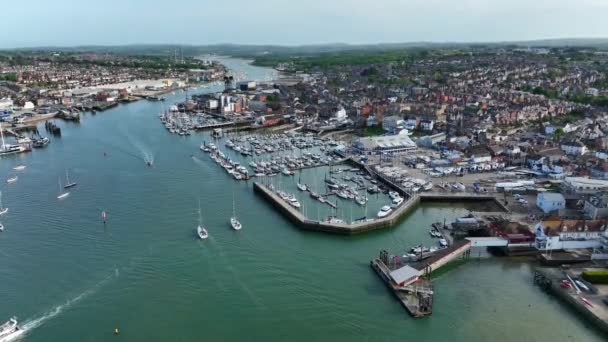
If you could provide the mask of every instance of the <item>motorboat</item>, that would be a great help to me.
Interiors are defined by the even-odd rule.
[[[443,238],[439,239],[439,245],[442,247],[447,247],[448,245],[447,241]]]
[[[295,208],[300,208],[301,206],[301,205],[298,200],[294,197],[296,196],[291,195],[288,199],[288,203]]]
[[[401,197],[397,197],[392,200],[392,202],[391,207],[396,208],[403,203],[404,199]]]
[[[21,171],[26,169],[26,166],[24,165],[19,165],[17,166],[16,166],[12,169],[16,171]]]
[[[12,317],[6,322],[0,326],[0,341],[5,342],[11,341],[20,335],[24,333],[24,331],[18,324],[16,317]]]
[[[4,231],[4,227],[2,223],[0,223],[0,232],[3,232]]]
[[[41,148],[46,146],[50,143],[50,139],[46,137],[39,137],[41,138],[34,139],[33,142],[32,146],[36,148]]]
[[[389,194],[388,192],[389,197],[393,200],[400,197],[399,193],[394,191],[389,191]]]
[[[356,196],[355,198],[355,202],[360,205],[364,205],[366,204],[368,199],[366,197],[360,196]]]
[[[384,205],[377,214],[378,217],[381,218],[388,216],[392,211],[393,210],[390,206]]]
[[[5,183],[9,183],[9,184],[17,182],[18,178],[18,176],[13,176],[15,177],[9,178],[5,181],[7,182]]]

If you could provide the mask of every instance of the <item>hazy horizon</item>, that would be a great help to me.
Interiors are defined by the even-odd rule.
[[[521,0],[462,0],[456,1],[434,0],[380,0],[373,2],[361,0],[336,0],[330,1],[310,0],[304,3],[285,3],[279,0],[261,0],[254,2],[239,0],[224,2],[216,0],[200,1],[193,0],[151,1],[110,0],[89,4],[74,0],[26,0],[4,4],[4,12],[8,14],[3,20],[3,34],[0,38],[0,48],[142,45],[216,45],[220,44],[293,46],[335,44],[361,45],[403,43],[492,43],[560,39],[595,39],[608,37],[608,21],[604,20],[608,10],[608,0],[538,0],[533,2]]]

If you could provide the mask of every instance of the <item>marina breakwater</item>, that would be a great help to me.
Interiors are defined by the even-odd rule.
[[[359,234],[386,228],[393,227],[403,219],[423,201],[495,201],[502,209],[503,207],[495,197],[490,195],[484,195],[460,193],[450,194],[434,193],[418,194],[411,196],[387,216],[383,218],[377,218],[358,221],[350,224],[341,222],[333,222],[330,220],[322,221],[308,219],[302,212],[291,206],[266,186],[258,182],[253,182],[253,191],[267,200],[271,205],[277,209],[300,228],[306,230],[349,235]]]

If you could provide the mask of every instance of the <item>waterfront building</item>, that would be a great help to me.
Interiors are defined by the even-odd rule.
[[[535,227],[535,244],[538,249],[556,250],[567,249],[578,249],[595,248],[600,247],[602,238],[608,237],[606,229],[608,226],[608,220],[572,220],[550,219],[537,223]]]
[[[398,134],[400,135],[371,137],[359,138],[354,145],[354,149],[361,154],[379,154],[383,153],[392,154],[397,154],[415,151],[417,148],[416,144],[405,134]]]

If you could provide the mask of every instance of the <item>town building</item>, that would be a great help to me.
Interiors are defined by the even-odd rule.
[[[542,192],[537,195],[536,204],[544,213],[548,213],[556,211],[560,209],[565,209],[565,199],[563,195],[559,193]]]
[[[354,144],[354,149],[361,154],[399,154],[417,150],[417,145],[405,134],[400,134],[398,135],[384,136],[359,138]]]

